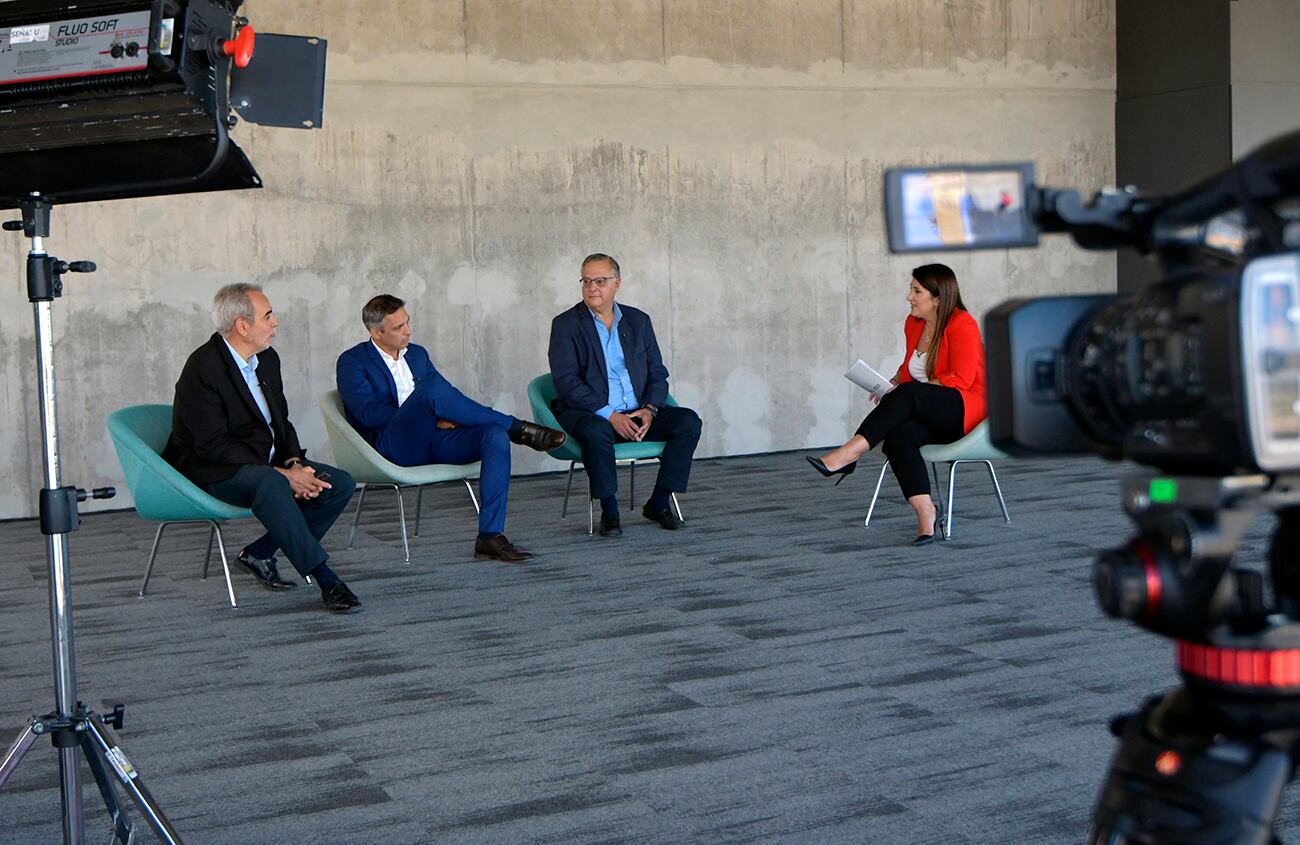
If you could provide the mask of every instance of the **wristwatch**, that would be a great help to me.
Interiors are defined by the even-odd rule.
[[[642,406],[642,408],[648,410],[653,418],[657,418],[658,410],[656,406],[652,404],[647,403]]]

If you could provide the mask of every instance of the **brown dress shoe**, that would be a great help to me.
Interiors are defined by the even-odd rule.
[[[474,552],[476,558],[489,558],[508,563],[521,563],[528,560],[533,556],[531,552],[515,547],[503,534],[498,534],[488,541],[476,537]]]
[[[512,442],[529,447],[540,452],[546,452],[557,448],[563,444],[567,438],[566,434],[562,431],[539,425],[535,423],[521,420],[521,425],[518,433],[510,437]]]

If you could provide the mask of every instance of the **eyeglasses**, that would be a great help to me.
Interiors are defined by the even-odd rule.
[[[597,277],[591,278],[583,277],[579,279],[581,287],[595,286],[600,289],[607,287],[611,282],[615,281],[620,277]]]

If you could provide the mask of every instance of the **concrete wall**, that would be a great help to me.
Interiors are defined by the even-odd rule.
[[[85,486],[122,479],[102,422],[111,409],[136,402],[167,402],[184,357],[211,332],[206,312],[214,288],[234,279],[263,282],[282,322],[278,343],[297,426],[308,449],[326,448],[316,399],[331,386],[337,352],[363,337],[358,308],[372,294],[387,290],[410,300],[416,336],[446,375],[468,392],[508,412],[527,414],[524,384],[544,369],[549,317],[578,300],[579,258],[596,249],[618,255],[625,271],[621,299],[653,314],[678,398],[704,415],[703,455],[789,449],[842,441],[857,423],[865,403],[840,373],[857,357],[890,368],[901,358],[904,287],[911,268],[930,256],[891,257],[884,248],[881,170],[898,163],[1034,159],[1043,182],[1093,189],[1114,178],[1114,0],[494,0],[312,0],[291,4],[251,0],[244,10],[260,30],[319,34],[331,40],[326,127],[311,133],[240,127],[236,135],[266,179],[262,192],[136,201],[56,210],[51,253],[99,261],[98,275],[72,278],[55,314],[65,480]],[[20,280],[22,248],[15,237],[0,262],[10,281],[0,302],[0,362],[7,433],[0,441],[0,516],[29,515],[40,472],[30,315]],[[1115,259],[1053,238],[1037,250],[957,255],[950,258],[976,316],[1009,295],[1115,289]],[[515,452],[517,472],[559,468],[550,458]]]

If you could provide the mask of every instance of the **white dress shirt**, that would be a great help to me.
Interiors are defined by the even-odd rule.
[[[250,391],[259,410],[272,434],[272,446],[267,459],[269,463],[274,459],[275,450],[274,439],[275,435],[268,402],[256,374],[258,359],[255,353],[246,362],[228,341],[223,337],[225,343]]]
[[[413,374],[405,360],[408,349],[404,347],[399,350],[396,360],[372,341],[372,343],[381,356],[393,377],[397,391],[397,398],[399,407],[407,400],[415,388],[415,382]]]

